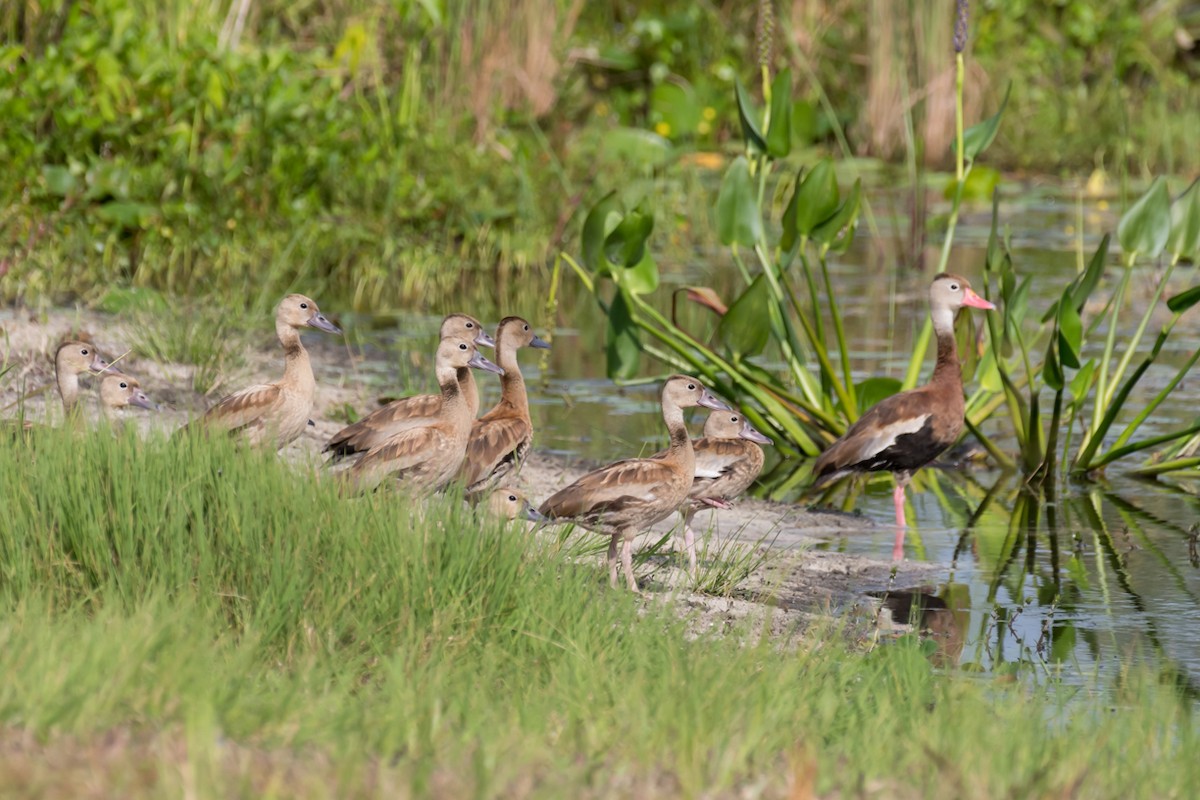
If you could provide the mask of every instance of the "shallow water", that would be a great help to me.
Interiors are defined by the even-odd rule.
[[[1065,484],[1057,501],[1029,506],[1012,477],[988,470],[963,472],[924,471],[909,491],[912,513],[905,555],[944,566],[942,580],[927,588],[952,634],[951,660],[973,670],[1018,669],[1033,675],[1057,673],[1072,681],[1113,675],[1129,657],[1144,658],[1172,674],[1200,697],[1200,570],[1194,524],[1200,517],[1200,486],[1140,482],[1124,476],[1117,462],[1102,484]],[[604,377],[603,317],[569,272],[564,274],[552,353],[522,353],[540,450],[600,461],[658,450],[664,440],[655,384],[618,388]],[[885,374],[900,377],[926,312],[927,270],[897,268],[887,255],[908,226],[903,193],[872,193],[881,240],[871,241],[864,226],[850,252],[831,265],[856,358],[856,379]],[[1001,208],[1001,222],[1011,228],[1018,275],[1035,275],[1030,317],[1035,320],[1074,275],[1078,265],[1077,238],[1089,257],[1104,232],[1115,229],[1117,217],[1102,200],[1077,205],[1075,197],[1051,187],[1011,186]],[[713,286],[726,300],[735,295],[741,280],[721,252],[661,255],[662,285],[656,297],[668,312],[672,289],[687,285]],[[887,559],[893,535],[890,481],[871,481],[853,508],[880,524],[875,532],[837,539],[822,546]],[[391,360],[379,373],[382,386],[394,386],[395,354],[432,341],[439,317],[428,315],[385,326],[363,339],[368,351]],[[974,279],[981,273],[991,208],[977,207],[962,216],[950,268]],[[1199,311],[1177,328],[1171,352],[1149,373],[1131,407],[1151,396],[1200,341]],[[1148,434],[1180,428],[1195,419],[1200,383],[1193,378],[1184,382],[1144,429]],[[514,292],[503,313],[519,313],[532,320],[544,320],[544,286],[534,291]],[[1135,308],[1121,317],[1132,333],[1149,292],[1152,267],[1145,267],[1130,293]],[[715,319],[679,299],[680,320],[693,332],[710,331]],[[416,378],[409,386],[429,386],[428,369],[401,358],[402,373]],[[484,382],[484,407],[496,397],[494,382]],[[1009,446],[1000,422],[987,430]],[[927,247],[926,263],[937,263],[936,247]],[[793,464],[767,465],[787,472]],[[644,375],[659,367],[647,360]]]

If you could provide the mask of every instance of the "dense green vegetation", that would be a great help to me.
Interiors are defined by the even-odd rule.
[[[600,565],[566,559],[555,544],[474,516],[450,499],[414,506],[385,495],[346,503],[326,481],[219,440],[175,442],[48,431],[28,449],[1,447],[0,611],[1,738],[31,730],[67,765],[61,772],[7,744],[0,759],[0,788],[38,786],[68,796],[74,771],[86,766],[89,785],[121,786],[124,796],[295,796],[297,792],[438,796],[745,795],[784,796],[801,790],[929,797],[1079,794],[1114,797],[1156,797],[1184,793],[1200,779],[1195,721],[1174,689],[1134,670],[1100,694],[946,676],[930,662],[932,650],[911,638],[862,650],[845,631],[813,629],[783,641],[759,641],[747,630],[691,638],[673,608],[608,590]]]
[[[337,305],[377,309],[458,291],[475,276],[500,277],[538,267],[578,230],[577,204],[603,196],[612,174],[688,173],[690,149],[719,150],[740,134],[733,111],[735,78],[755,87],[759,60],[794,71],[791,137],[801,146],[947,165],[953,3],[796,3],[771,11],[770,4],[550,0],[372,3],[361,0],[298,3],[189,0],[17,0],[0,10],[0,160],[0,239],[5,251],[0,297],[31,302],[97,296],[113,284],[139,284],[179,293],[216,291],[252,303],[298,281]],[[970,29],[972,118],[1014,84],[1010,122],[994,149],[994,164],[1052,171],[1104,169],[1113,174],[1196,169],[1196,152],[1187,139],[1198,106],[1193,18],[1179,0],[1144,8],[1132,0],[1097,9],[1087,2],[975,4]],[[704,212],[683,194],[671,213],[690,217],[689,237],[710,237]]]

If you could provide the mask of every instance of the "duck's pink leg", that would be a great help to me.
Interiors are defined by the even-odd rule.
[[[906,523],[904,510],[906,481],[897,481],[893,496],[896,519],[896,531],[892,556],[894,561],[901,561],[904,557],[903,547],[905,536]]]

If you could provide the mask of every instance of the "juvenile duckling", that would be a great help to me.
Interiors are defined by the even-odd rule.
[[[472,340],[448,340],[440,342],[436,357],[436,374],[442,391],[440,407],[435,417],[428,424],[403,430],[369,451],[342,476],[347,485],[356,490],[374,489],[389,475],[412,491],[436,491],[452,480],[462,464],[472,420],[469,406],[458,379],[458,370],[463,367],[476,368],[503,374],[503,370],[477,352]]]
[[[113,373],[105,376],[100,385],[101,410],[109,425],[115,429],[120,429],[124,423],[123,414],[130,405],[149,410],[156,410],[155,406],[141,388],[137,380],[129,376],[117,373]]]
[[[533,433],[526,390],[517,357],[517,349],[527,346],[540,349],[549,349],[549,345],[532,331],[529,323],[520,317],[512,316],[503,319],[497,329],[496,342],[497,362],[504,371],[501,381],[501,396],[497,405],[472,425],[465,458],[460,473],[468,494],[483,492],[499,483],[507,474],[517,474],[532,442]]]
[[[552,520],[571,521],[589,530],[611,536],[607,559],[611,586],[617,586],[617,544],[622,542],[621,561],[629,589],[638,592],[632,566],[632,542],[636,534],[670,515],[684,503],[692,486],[696,465],[694,449],[683,418],[683,408],[699,406],[728,412],[729,407],[714,396],[696,379],[685,375],[674,375],[664,383],[661,398],[662,415],[671,437],[668,450],[651,457],[622,460],[590,472],[544,501],[538,511]]]
[[[80,390],[79,377],[89,373],[99,374],[104,372],[109,366],[108,362],[102,357],[94,345],[81,341],[74,340],[65,342],[58,347],[55,358],[56,382],[65,413],[69,416],[78,405]]]
[[[684,538],[688,556],[689,570],[694,579],[697,572],[695,538],[691,523],[697,511],[705,507],[727,509],[733,507],[729,501],[743,493],[761,472],[765,457],[759,444],[773,444],[772,440],[758,431],[741,415],[732,411],[713,411],[706,420],[703,436],[693,442],[695,454],[695,470],[693,483],[688,495],[688,501],[681,510],[684,517]]]
[[[313,300],[301,294],[290,294],[281,301],[276,311],[276,334],[285,354],[285,369],[283,377],[276,382],[252,386],[225,397],[185,429],[194,425],[207,430],[224,431],[242,436],[252,444],[271,444],[280,449],[299,437],[306,427],[314,406],[316,384],[308,354],[300,339],[299,328],[308,327],[335,334],[341,333],[340,329],[328,321]]]
[[[533,507],[521,492],[509,489],[496,489],[487,495],[486,508],[490,514],[511,521],[519,518],[535,522],[542,522],[547,520]]]
[[[442,393],[401,398],[377,409],[335,434],[322,450],[332,453],[330,464],[348,458],[356,457],[384,443],[393,435],[408,428],[426,425],[437,416],[442,402]],[[445,317],[440,326],[439,341],[465,340],[477,346],[494,347],[495,343],[476,318],[456,312]],[[471,420],[476,417],[479,407],[479,393],[470,367],[462,367],[457,374],[461,392],[467,403]]]

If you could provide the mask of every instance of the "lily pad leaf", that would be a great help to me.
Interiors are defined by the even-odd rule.
[[[1126,211],[1119,222],[1117,234],[1122,248],[1128,254],[1137,254],[1151,259],[1159,256],[1165,248],[1171,229],[1170,198],[1165,180],[1160,176],[1154,180],[1147,192]]]
[[[1002,117],[1010,97],[1012,85],[1010,81],[1003,100],[996,114],[972,126],[964,131],[963,142],[964,158],[968,161],[973,162],[989,147],[996,137]]]
[[[646,253],[646,242],[653,230],[654,220],[653,214],[643,201],[637,208],[626,213],[604,240],[604,255],[612,265],[622,267],[632,267],[641,263]]]
[[[584,221],[581,237],[581,253],[584,264],[594,272],[603,275],[608,274],[609,266],[604,254],[604,246],[606,239],[622,220],[623,208],[615,190],[606,195],[592,207]]]
[[[765,139],[759,128],[756,118],[756,113],[748,94],[740,80],[735,80],[735,90],[740,121],[744,137],[746,140],[748,151],[763,154],[768,152],[768,147]]]
[[[716,217],[718,235],[722,244],[729,245],[738,244],[753,247],[763,236],[763,222],[749,170],[749,163],[744,156],[738,156],[727,169],[717,198]]]
[[[659,284],[659,274],[656,263],[648,251],[644,251],[641,261],[629,268],[615,268],[613,274],[614,278],[622,288],[635,295],[641,295],[650,293],[656,290]]]
[[[618,288],[609,309],[605,340],[607,363],[606,371],[609,378],[616,380],[627,380],[636,376],[639,367],[641,348],[628,302],[622,290]]]
[[[792,109],[791,90],[792,86],[790,69],[785,69],[776,76],[771,88],[770,121],[766,137],[767,152],[774,158],[784,158],[791,152],[791,131]]]
[[[770,288],[765,275],[760,274],[732,305],[722,318],[718,327],[718,335],[737,359],[755,356],[761,353],[769,340],[770,330],[768,321],[769,317]]]

